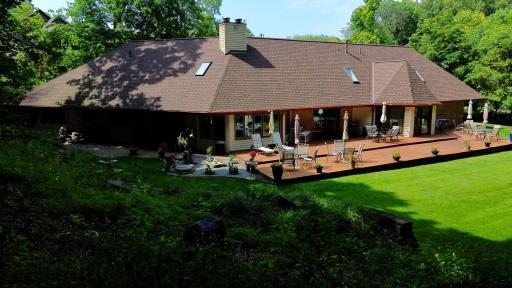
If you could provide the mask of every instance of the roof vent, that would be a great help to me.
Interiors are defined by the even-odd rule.
[[[425,82],[424,78],[422,76],[416,69],[415,71],[416,75],[419,77],[422,82]]]
[[[359,80],[353,71],[350,67],[346,67],[348,68],[345,68],[345,72],[348,78],[355,84],[359,84],[360,82]]]
[[[242,52],[246,52],[247,50],[246,24],[242,22],[242,19],[238,18],[233,22],[229,22],[230,17],[225,17],[223,22],[219,23],[219,48],[225,55],[233,51]]]

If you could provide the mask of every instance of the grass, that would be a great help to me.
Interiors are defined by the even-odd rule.
[[[512,171],[512,151],[425,166],[353,176],[281,187],[247,181],[219,178],[198,178],[166,176],[160,173],[161,163],[153,159],[121,158],[116,167],[123,169],[121,173],[102,172],[97,157],[82,152],[62,150],[45,132],[18,132],[12,140],[0,139],[0,192],[0,229],[0,274],[5,275],[0,286],[58,286],[64,283],[85,283],[89,286],[147,285],[152,286],[203,286],[205,282],[212,286],[367,286],[382,287],[415,286],[510,287],[512,269],[509,252],[512,248],[512,181],[509,176]],[[346,204],[375,207],[413,220],[415,233],[420,243],[420,251],[414,251],[396,244],[390,235],[374,229],[373,224],[355,209],[347,208]],[[188,224],[211,214],[221,215],[229,231],[224,246],[190,246],[183,242],[182,235]],[[126,192],[105,187],[105,181],[111,177],[137,182],[135,190]],[[266,200],[272,195],[282,195],[299,205],[299,210],[283,211]]]

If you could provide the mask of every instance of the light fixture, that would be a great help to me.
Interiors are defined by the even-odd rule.
[[[319,115],[322,115],[324,111],[322,110],[324,109],[319,109],[318,112]]]

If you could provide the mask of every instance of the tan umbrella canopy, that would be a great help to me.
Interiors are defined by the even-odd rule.
[[[386,106],[387,104],[384,100],[382,108],[382,114],[380,120],[380,121],[383,125],[387,120],[386,113]]]
[[[470,100],[468,106],[468,113],[467,120],[472,120],[473,107],[473,103],[472,100]]]
[[[273,134],[274,130],[274,123],[273,110],[270,110],[269,128],[269,133],[272,134]]]
[[[294,131],[295,137],[295,144],[298,144],[300,140],[299,138],[300,128],[300,118],[298,114],[296,114],[295,119]]]
[[[343,135],[343,141],[348,141],[349,137],[348,130],[348,122],[349,118],[348,111],[345,111],[344,116]]]
[[[486,124],[488,123],[488,116],[489,110],[488,103],[485,103],[483,113],[483,123]]]

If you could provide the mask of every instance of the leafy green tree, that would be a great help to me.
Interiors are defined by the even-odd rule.
[[[477,39],[475,49],[478,54],[478,58],[470,64],[470,71],[466,81],[489,98],[493,108],[512,109],[512,9],[502,9],[491,15],[483,27],[483,31]]]
[[[346,38],[353,42],[370,43],[378,43],[382,42],[383,35],[378,27],[378,24],[375,17],[375,13],[378,9],[381,3],[381,0],[364,0],[364,5],[357,8],[352,12],[350,23],[348,28],[344,31],[342,31],[345,35]]]
[[[297,35],[293,36],[293,39],[298,40],[309,40],[314,41],[333,42],[340,43],[341,41],[341,39],[337,37],[333,36],[325,35],[322,34],[318,35],[310,34],[306,34],[304,35]]]
[[[416,49],[417,51],[438,64],[443,68],[448,71],[463,79],[468,72],[468,66],[477,56],[473,48],[475,35],[479,33],[486,20],[485,15],[481,12],[462,10],[454,16],[448,11],[432,18],[424,20],[419,26],[416,33],[410,38],[410,46]]]
[[[410,36],[416,32],[420,14],[419,9],[419,5],[415,2],[411,0],[396,1],[394,0],[384,0],[375,12],[376,21],[380,31],[382,32],[384,43],[404,45],[408,43]]]

